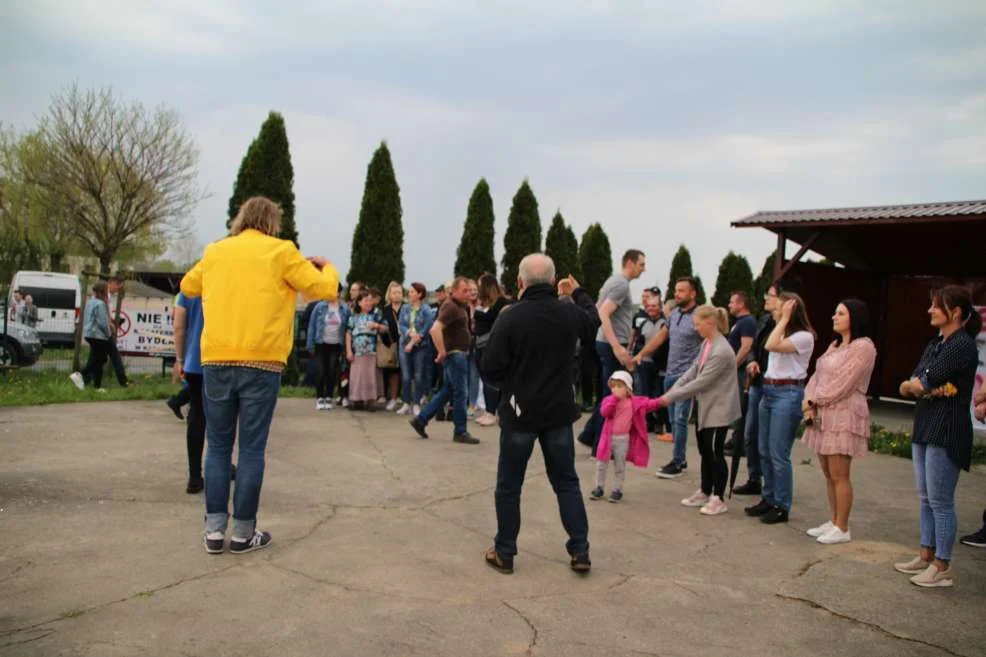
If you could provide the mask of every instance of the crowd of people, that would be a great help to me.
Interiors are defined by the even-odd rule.
[[[316,364],[315,409],[322,412],[340,405],[355,411],[383,410],[406,416],[414,432],[424,440],[431,420],[448,417],[455,443],[476,444],[467,420],[501,428],[495,499],[498,532],[484,559],[498,572],[512,573],[520,524],[520,495],[533,445],[539,441],[565,530],[573,571],[590,571],[588,523],[575,463],[574,424],[592,400],[592,413],[578,437],[598,461],[590,500],[604,500],[610,462],[615,470],[608,501],[624,501],[627,462],[643,469],[650,465],[650,434],[673,444],[671,460],[654,472],[659,479],[675,479],[685,474],[689,422],[694,418],[701,473],[699,490],[680,502],[710,517],[727,513],[727,451],[739,451],[747,460],[748,480],[730,492],[759,497],[743,511],[767,526],[789,522],[794,500],[792,448],[801,427],[803,443],[818,455],[829,505],[829,518],[806,533],[824,545],[850,542],[851,462],[867,453],[870,424],[866,394],[877,355],[865,302],[847,298],[835,307],[829,337],[821,337],[809,321],[805,301],[781,280],[767,289],[759,322],[747,292],[732,293],[727,309],[698,304],[696,280],[680,277],[666,307],[658,287],[646,288],[639,308],[630,294],[630,283],[646,271],[646,254],[636,249],[623,254],[620,269],[593,300],[572,276],[557,280],[553,262],[544,254],[530,254],[520,264],[516,295],[507,295],[493,275],[456,279],[440,287],[432,306],[424,284],[392,282],[384,292],[353,281],[344,300],[336,271],[324,258],[304,258],[293,244],[276,238],[281,213],[275,204],[259,196],[243,204],[227,239],[213,243],[182,281],[176,312],[176,377],[184,380],[191,402],[187,431],[190,494],[206,490],[205,549],[214,555],[226,550],[231,480],[236,480],[229,552],[240,553],[268,547],[273,537],[256,526],[266,446],[283,370],[291,349],[296,293],[313,299],[307,318],[307,346]],[[951,286],[935,291],[928,313],[935,335],[899,393],[917,400],[912,440],[919,513],[919,551],[911,561],[894,564],[922,588],[953,585],[952,550],[958,532],[953,498],[960,470],[969,470],[973,437],[970,413],[978,354],[975,343],[981,322],[966,288]],[[98,343],[110,333],[105,284],[97,284],[84,321],[95,360],[80,376],[99,385],[95,363],[107,356]],[[596,359],[592,397],[578,400],[590,359]],[[961,541],[986,548],[986,512],[983,529]],[[817,340],[829,343],[808,376]],[[976,414],[986,415],[986,392],[975,397]],[[231,461],[238,426],[238,470]]]

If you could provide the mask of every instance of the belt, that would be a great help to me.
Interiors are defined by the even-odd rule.
[[[804,383],[804,379],[774,379],[764,378],[762,381],[764,385],[776,386],[795,385],[800,385]]]

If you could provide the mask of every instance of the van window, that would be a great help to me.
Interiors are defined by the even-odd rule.
[[[76,291],[72,289],[44,288],[21,286],[19,288],[25,295],[30,294],[33,298],[34,305],[39,308],[67,310],[74,310],[76,306]]]

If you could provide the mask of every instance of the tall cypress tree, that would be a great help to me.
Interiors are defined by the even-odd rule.
[[[579,250],[579,265],[582,275],[581,283],[583,288],[596,300],[602,286],[613,273],[613,262],[610,244],[607,236],[600,224],[596,223],[589,226],[583,235]]]
[[[384,291],[390,281],[404,282],[405,268],[403,257],[403,241],[402,212],[399,188],[386,142],[382,142],[369,163],[360,213],[353,237],[351,263],[347,278],[350,282],[358,280]]]
[[[757,314],[762,313],[763,309],[764,296],[773,282],[774,264],[776,253],[776,248],[766,259],[760,273],[755,280],[753,286],[753,307],[751,311]]]
[[[716,284],[715,292],[712,298],[713,305],[726,307],[733,292],[741,290],[752,297],[753,291],[753,277],[751,269],[747,260],[744,256],[735,254],[733,251],[729,251],[720,264]]]
[[[556,270],[556,276],[559,280],[573,274],[577,280],[581,280],[581,275],[578,264],[578,255],[579,245],[572,228],[565,223],[559,210],[554,217],[547,233],[545,241],[545,252],[554,262]]]
[[[455,276],[466,276],[474,278],[485,272],[496,274],[496,263],[494,253],[494,218],[493,203],[487,181],[483,178],[477,184],[470,198],[462,236],[457,252],[454,270]]]
[[[700,276],[694,276],[697,292],[696,300],[697,304],[701,305],[706,303],[707,299],[706,294],[702,280]]]
[[[524,180],[514,197],[508,220],[508,224],[504,239],[505,252],[502,261],[501,283],[510,294],[515,294],[517,290],[516,284],[520,260],[527,255],[541,251],[542,234],[537,201],[527,180]]]
[[[295,223],[295,200],[293,190],[293,169],[284,119],[281,114],[271,111],[263,124],[257,137],[250,145],[241,163],[228,208],[227,230],[243,202],[254,196],[264,196],[277,203],[282,210],[282,222],[278,237],[292,241],[298,246],[298,235]]]
[[[679,248],[674,256],[672,261],[666,293],[666,300],[674,299],[674,290],[677,279],[681,277],[693,276],[693,268],[690,253],[683,243]]]

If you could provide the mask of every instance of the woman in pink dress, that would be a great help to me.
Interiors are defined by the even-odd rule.
[[[866,396],[876,357],[876,349],[869,336],[869,315],[866,305],[858,299],[847,299],[837,306],[833,321],[835,340],[817,362],[815,371],[806,386],[803,404],[805,430],[802,442],[814,450],[818,456],[826,482],[832,519],[819,526],[808,530],[807,534],[823,544],[848,543],[851,539],[848,521],[853,499],[853,491],[850,479],[851,458],[867,454],[870,431],[870,417]]]

